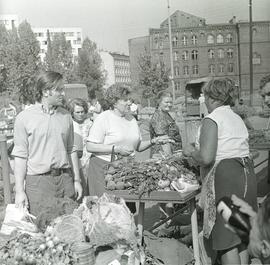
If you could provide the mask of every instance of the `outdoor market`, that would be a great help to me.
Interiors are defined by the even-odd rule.
[[[161,93],[158,107],[149,113],[149,109],[138,111],[138,123],[132,114],[128,97],[129,93],[127,87],[115,86],[108,89],[105,98],[114,103],[111,109],[101,111],[91,122],[90,130],[83,134],[85,127],[80,127],[81,131],[76,130],[76,123],[88,125],[86,115],[80,123],[81,116],[76,116],[75,111],[83,110],[83,100],[74,95],[67,94],[69,103],[65,109],[70,110],[73,118],[75,151],[70,151],[79,158],[79,179],[76,173],[76,167],[58,172],[52,168],[39,175],[20,178],[16,170],[17,163],[16,158],[16,145],[22,149],[22,135],[16,139],[16,122],[23,116],[16,117],[14,129],[4,130],[0,136],[2,180],[2,218],[0,255],[2,264],[124,264],[211,264],[211,259],[203,239],[211,221],[211,216],[206,216],[211,190],[211,173],[215,166],[217,175],[218,166],[207,161],[209,155],[212,151],[203,146],[202,137],[204,120],[211,115],[211,103],[201,103],[197,98],[203,94],[213,93],[211,89],[219,89],[218,85],[224,89],[224,96],[231,95],[231,100],[237,100],[238,89],[229,80],[205,78],[194,80],[187,84],[185,97],[181,103],[173,106],[171,93],[165,91]],[[252,120],[257,114],[267,121],[269,116],[267,111],[237,104],[231,110],[231,119],[237,119],[244,131],[246,146],[249,132],[249,147],[247,155],[255,162],[255,171],[258,175],[252,180],[253,165],[244,159],[239,172],[235,164],[232,172],[228,167],[218,174],[225,174],[227,179],[218,195],[218,182],[215,187],[214,209],[218,201],[235,194],[245,200],[248,193],[255,194],[252,200],[262,204],[270,190],[266,187],[253,191],[256,180],[268,184],[269,161],[261,150],[269,151],[269,122],[265,122],[267,128],[246,130],[246,119]],[[133,147],[107,142],[104,138],[117,122],[126,136],[120,136],[130,142],[137,127],[138,140]],[[45,143],[39,142],[38,147],[45,156],[44,165],[50,164],[58,151],[53,148],[53,153],[44,151],[45,146],[55,143],[54,139],[48,139]],[[241,176],[241,170],[245,168],[245,195],[241,195],[242,185],[232,188],[233,179],[228,182],[228,169],[233,178]],[[61,177],[68,177],[69,172],[73,175],[74,183],[79,182],[81,189],[75,190],[78,199]],[[18,182],[23,181],[27,197],[18,208],[19,201],[16,197]],[[63,108],[63,92],[57,93],[42,101],[50,100],[59,109]],[[159,253],[158,249],[169,243],[165,240],[170,240],[177,258],[170,257],[171,253]],[[241,232],[234,236],[244,241],[249,232],[232,222]],[[30,106],[21,113],[28,113],[38,107],[37,103]],[[59,76],[52,72],[48,72],[38,77],[37,82],[46,75]],[[215,214],[224,218],[220,225],[226,224],[226,218],[218,212],[218,207]],[[154,208],[155,216],[147,217],[147,212]],[[105,115],[110,115],[104,126],[101,122]],[[126,117],[129,126],[124,127],[122,117]],[[206,148],[206,158],[200,148]],[[223,109],[218,98],[218,109]],[[40,180],[35,185],[33,177]],[[211,142],[213,137],[207,129]],[[55,130],[55,124],[49,130]],[[209,141],[205,135],[203,141]],[[239,127],[234,133],[239,134]],[[147,227],[149,220],[152,226]],[[118,112],[125,116],[117,116]],[[28,160],[35,160],[29,156]],[[225,233],[229,231],[224,227]],[[157,120],[154,115],[159,115]],[[208,164],[212,165],[209,170]]]

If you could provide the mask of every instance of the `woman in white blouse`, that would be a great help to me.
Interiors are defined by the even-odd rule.
[[[88,174],[88,178],[89,192],[91,196],[94,195],[101,196],[105,191],[104,169],[104,165],[108,164],[111,160],[112,153],[114,153],[118,156],[134,156],[136,151],[140,152],[145,150],[155,143],[164,143],[169,140],[168,136],[164,136],[145,141],[142,141],[140,130],[136,120],[130,113],[130,102],[129,100],[130,92],[128,88],[124,86],[113,85],[106,90],[105,97],[106,102],[110,105],[110,109],[105,111],[98,115],[94,121],[87,139],[87,150],[93,154],[90,160]]]
[[[248,131],[242,119],[232,111],[231,107],[234,103],[236,91],[233,81],[227,78],[210,80],[203,89],[205,99],[205,103],[210,114],[204,118],[200,129],[199,148],[195,149],[191,147],[186,149],[185,154],[191,157],[201,165],[206,173],[203,180],[203,184],[200,205],[204,210],[204,224],[203,229],[204,237],[208,239],[221,261],[222,265],[229,264],[249,264],[249,259],[246,247],[241,241],[238,236],[225,228],[223,220],[216,212],[216,204],[220,198],[234,194],[246,201],[256,209],[256,200],[257,190],[256,177],[254,171],[253,163],[250,157],[248,139]]]

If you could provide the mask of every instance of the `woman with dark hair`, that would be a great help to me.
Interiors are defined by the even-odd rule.
[[[240,238],[235,234],[227,230],[222,219],[216,212],[215,204],[224,196],[230,197],[234,194],[248,202],[255,210],[257,207],[256,198],[257,190],[256,177],[254,171],[253,163],[250,157],[248,138],[248,131],[241,117],[232,111],[231,107],[234,103],[236,96],[236,89],[233,81],[227,78],[221,79],[213,79],[208,82],[203,89],[205,97],[205,101],[209,114],[204,118],[200,129],[199,148],[195,149],[191,146],[185,150],[184,154],[191,157],[202,166],[205,172],[205,176],[203,182],[200,205],[204,210],[204,221],[203,230],[204,236],[212,246],[220,258],[223,265],[228,264],[249,264],[249,258],[246,248],[241,242]]]
[[[85,170],[91,155],[91,153],[87,152],[86,147],[86,143],[89,132],[93,122],[87,117],[88,109],[88,105],[86,101],[80,98],[76,98],[71,100],[68,104],[68,108],[70,112],[73,119],[74,135],[74,144],[76,145],[79,162],[81,177],[84,195],[88,195],[88,190],[87,185],[86,174]]]
[[[106,90],[105,99],[109,106],[111,108],[98,115],[94,121],[87,139],[87,150],[92,153],[92,156],[89,164],[88,179],[90,195],[102,195],[105,191],[105,183],[103,169],[104,165],[108,164],[111,160],[112,153],[114,153],[118,156],[134,156],[136,151],[143,151],[156,143],[168,141],[168,137],[156,138],[151,139],[151,141],[142,141],[140,130],[136,120],[130,113],[129,106],[129,100],[130,92],[128,88],[124,86],[113,85]]]
[[[163,151],[167,155],[171,155],[173,152],[182,148],[182,142],[181,137],[178,126],[177,126],[175,121],[172,117],[169,112],[171,111],[173,105],[172,94],[167,91],[161,91],[158,95],[158,102],[156,110],[152,116],[150,122],[150,138],[166,135],[172,139],[174,143],[169,142],[161,146],[157,146],[153,148],[152,153],[156,153],[159,151]]]

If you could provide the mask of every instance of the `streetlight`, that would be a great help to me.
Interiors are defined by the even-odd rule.
[[[250,106],[254,105],[253,104],[253,35],[252,10],[252,0],[249,0],[249,55],[250,73]]]
[[[173,59],[172,44],[171,28],[170,11],[170,4],[169,0],[167,0],[168,8],[168,19],[169,35],[169,40],[170,56],[170,61],[171,73],[170,78],[172,87],[173,101],[175,101],[175,92],[174,75]]]

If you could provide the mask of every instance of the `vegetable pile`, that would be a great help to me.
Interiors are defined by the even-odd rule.
[[[196,170],[193,166],[189,164],[187,160],[178,156],[172,156],[168,158],[160,160],[150,160],[143,162],[137,162],[133,160],[126,162],[122,160],[118,160],[108,164],[105,168],[105,181],[107,190],[128,190],[132,193],[142,196],[143,194],[158,190],[169,191],[171,190],[171,182],[180,178],[181,178],[186,182],[192,184],[197,184],[196,175]]]
[[[23,234],[18,234],[10,239],[5,246],[0,249],[0,264],[5,265],[17,265],[57,265],[78,264],[76,256],[71,250],[71,245],[66,243],[60,242],[59,238],[55,237],[52,237],[48,234],[40,234],[35,237],[25,233]]]
[[[250,146],[254,146],[259,144],[260,145],[270,145],[270,130],[264,129],[260,129],[262,130],[250,130],[249,133],[249,144]]]

